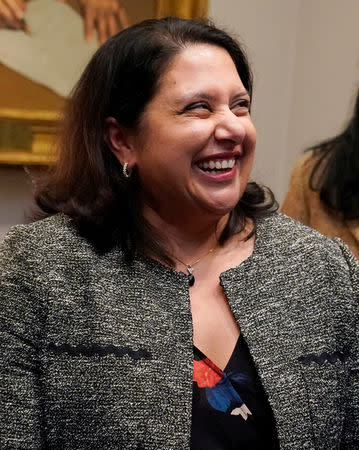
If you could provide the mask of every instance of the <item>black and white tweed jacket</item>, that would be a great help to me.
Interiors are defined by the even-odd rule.
[[[148,259],[137,259],[131,266],[125,265],[119,249],[100,256],[78,234],[67,217],[58,215],[29,225],[14,227],[3,241],[0,254],[0,449],[128,449],[175,450],[189,448],[192,394],[192,327],[187,277]],[[358,305],[359,295],[359,269],[356,261],[341,241],[327,238],[277,213],[259,221],[254,254],[242,264],[221,274],[220,281],[234,315],[246,340],[274,412],[281,450],[359,449]]]

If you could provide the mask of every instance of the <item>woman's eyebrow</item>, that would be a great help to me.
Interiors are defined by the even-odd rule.
[[[248,91],[244,89],[244,90],[241,91],[235,94],[232,98],[233,101],[234,99],[234,101],[238,99],[240,99],[244,97],[249,97],[250,99],[250,95]]]
[[[190,91],[174,99],[176,103],[184,103],[198,99],[210,101],[214,100],[215,96],[204,91]]]
[[[211,101],[215,100],[216,96],[205,91],[190,91],[174,99],[175,103],[178,104],[186,103],[187,102],[192,101],[195,99],[199,99],[204,100]],[[233,95],[231,98],[232,101],[240,98],[247,97],[251,97],[246,89],[242,89],[242,90]]]

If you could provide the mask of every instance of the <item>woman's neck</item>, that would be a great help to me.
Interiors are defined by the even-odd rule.
[[[143,212],[145,218],[153,229],[160,237],[167,253],[177,261],[182,261],[186,264],[190,264],[194,261],[218,246],[218,239],[228,220],[229,214],[221,217],[205,217],[197,218],[183,219],[179,216],[172,220],[170,218],[161,216],[155,211],[148,206]]]

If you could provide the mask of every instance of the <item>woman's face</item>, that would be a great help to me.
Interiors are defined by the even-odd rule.
[[[249,113],[250,97],[244,87],[231,58],[225,50],[216,46],[202,44],[188,47],[176,56],[161,78],[158,91],[146,107],[137,134],[133,136],[133,156],[132,165],[136,166],[142,189],[142,199],[145,208],[149,207],[161,216],[174,217],[181,215],[190,218],[192,214],[209,214],[221,216],[229,212],[236,205],[246,186],[252,165],[256,140],[256,133]]]

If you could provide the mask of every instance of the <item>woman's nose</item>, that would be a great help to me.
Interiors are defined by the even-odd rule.
[[[215,129],[215,138],[218,140],[223,140],[232,141],[236,144],[241,144],[244,139],[246,134],[245,121],[246,119],[242,116],[238,116],[229,109],[223,113],[219,119]]]

